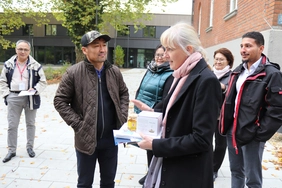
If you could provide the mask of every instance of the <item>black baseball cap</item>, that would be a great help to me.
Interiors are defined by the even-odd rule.
[[[95,39],[100,38],[102,38],[106,41],[104,42],[108,42],[111,38],[107,35],[104,35],[95,30],[91,30],[93,31],[90,31],[83,35],[81,39],[81,45],[85,47],[89,44],[93,42]]]

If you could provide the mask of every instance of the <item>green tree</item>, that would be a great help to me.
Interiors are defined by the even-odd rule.
[[[4,39],[3,35],[8,35],[12,33],[15,29],[19,29],[21,27],[25,25],[25,23],[22,19],[26,18],[35,20],[37,26],[38,25],[39,26],[43,24],[47,24],[49,20],[47,17],[47,13],[49,8],[49,4],[44,3],[44,0],[1,0],[0,3],[0,45],[4,49],[6,49],[10,47],[14,47],[15,43],[14,45],[10,40]]]
[[[122,67],[122,66],[124,63],[124,56],[125,56],[123,48],[119,45],[117,45],[114,50],[114,64],[118,66],[118,67]]]
[[[130,24],[134,25],[135,29],[137,30],[140,28],[144,27],[143,21],[151,19],[151,15],[146,7],[149,5],[153,6],[160,5],[165,5],[170,2],[175,2],[179,0],[52,0],[54,5],[52,9],[55,17],[59,20],[63,22],[63,26],[67,28],[68,33],[76,47],[76,61],[80,61],[83,57],[80,48],[81,48],[80,44],[81,36],[88,31],[96,29],[105,34],[109,33],[110,28],[114,28],[118,31],[126,33],[128,31],[126,25]]]

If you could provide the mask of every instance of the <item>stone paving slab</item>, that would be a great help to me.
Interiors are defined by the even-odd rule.
[[[7,109],[3,102],[0,101],[0,188],[75,188],[77,179],[76,166],[76,157],[74,147],[74,139],[73,130],[68,126],[64,122],[56,111],[53,106],[53,100],[58,84],[47,85],[46,90],[41,94],[42,100],[42,107],[37,111],[35,148],[36,158],[29,158],[25,148],[26,140],[26,134],[24,120],[24,115],[22,115],[19,127],[18,140],[17,156],[7,163],[1,163],[7,152],[6,144],[7,136]],[[141,188],[142,186],[138,184],[138,180],[144,176],[147,170],[146,161],[146,151],[130,145],[126,147],[119,145],[118,164],[117,174],[115,179],[116,183],[116,188]],[[272,163],[268,162],[263,164],[269,169],[263,170],[264,182],[264,188],[282,188],[282,169],[278,172]],[[129,89],[130,98],[133,99],[138,86],[146,70],[144,69],[122,69],[122,73]],[[227,154],[221,169],[220,168],[219,176],[215,182],[215,188],[225,188],[230,187],[230,174]],[[264,155],[264,160],[268,160],[275,159],[271,152],[271,145],[267,143]],[[99,188],[99,169],[96,168],[93,188]]]

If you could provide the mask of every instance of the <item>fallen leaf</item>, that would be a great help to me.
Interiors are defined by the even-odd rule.
[[[268,170],[268,168],[266,166],[262,165],[262,169],[264,170]]]
[[[131,175],[127,178],[130,180],[131,180],[135,177],[132,175]]]
[[[48,169],[48,166],[43,166],[45,167],[41,167],[40,169]]]
[[[279,177],[275,174],[270,174],[274,177]]]

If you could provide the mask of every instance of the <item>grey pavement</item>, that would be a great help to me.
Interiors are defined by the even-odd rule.
[[[1,163],[7,152],[7,117],[7,109],[3,102],[0,101],[0,188],[75,188],[77,179],[76,166],[76,158],[74,146],[74,137],[73,130],[68,126],[64,122],[56,111],[53,106],[53,98],[58,84],[47,85],[46,90],[41,94],[42,100],[42,107],[37,111],[36,128],[36,136],[34,149],[36,153],[35,158],[30,158],[27,153],[25,148],[26,140],[26,133],[24,121],[24,115],[22,115],[19,127],[18,136],[18,141],[17,156],[7,163]],[[138,184],[138,180],[143,177],[147,170],[146,161],[146,153],[144,150],[131,146],[124,147],[123,145],[119,145],[119,156],[117,173],[115,180],[117,188],[141,188],[142,186]],[[267,143],[264,154],[263,165],[266,168],[263,170],[264,184],[263,188],[282,188],[282,169],[276,170],[274,164],[269,161],[278,160],[273,154],[273,146]],[[146,69],[123,69],[122,72],[129,89],[130,94],[130,98],[134,98],[136,90]],[[228,160],[228,155],[226,155],[222,166],[219,172],[219,176],[214,183],[214,188],[226,188],[230,187],[230,174]],[[99,170],[97,165],[94,180],[94,188],[99,188]],[[177,181],[174,186],[177,188]]]

